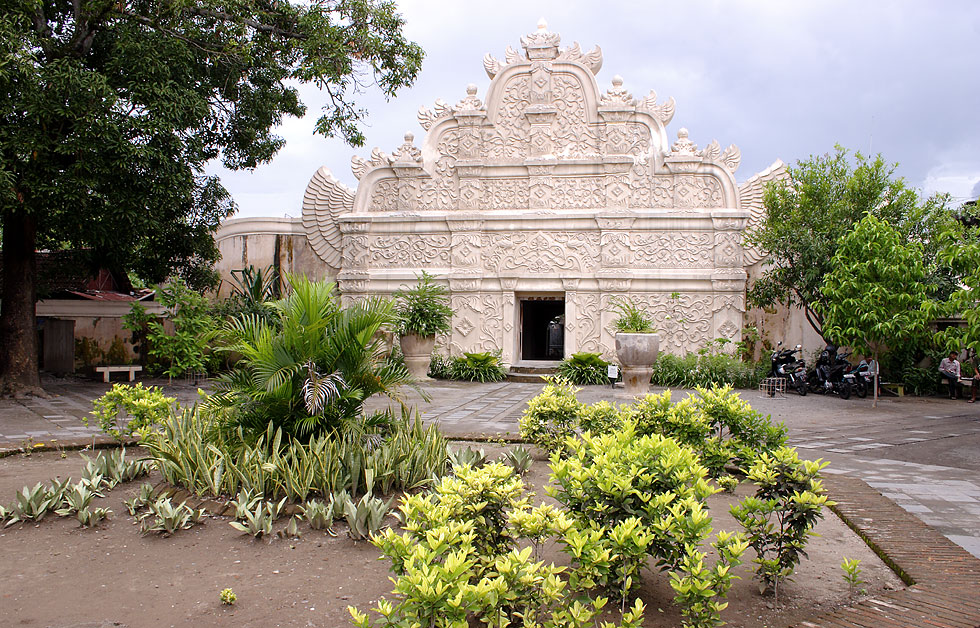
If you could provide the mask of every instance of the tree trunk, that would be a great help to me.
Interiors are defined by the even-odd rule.
[[[21,397],[29,394],[45,396],[40,385],[35,307],[37,278],[35,252],[36,240],[36,219],[32,216],[14,211],[4,216],[2,245],[3,255],[2,286],[2,302],[0,306],[0,395]]]

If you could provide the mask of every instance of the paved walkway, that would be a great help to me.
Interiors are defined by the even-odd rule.
[[[787,424],[791,443],[807,458],[823,458],[832,461],[827,474],[848,474],[864,480],[883,495],[974,555],[980,558],[980,405],[937,398],[883,398],[874,409],[870,401],[816,395],[769,398],[755,391],[742,391],[742,396],[759,411]],[[406,400],[419,406],[426,421],[436,421],[447,434],[459,437],[518,436],[518,421],[529,399],[540,392],[540,384],[511,383],[479,384],[433,381],[421,386],[431,400],[423,403],[416,392],[409,393]],[[78,380],[51,380],[44,383],[53,398],[22,401],[0,400],[0,452],[40,443],[58,446],[80,445],[107,441],[96,425],[86,427],[79,419],[91,410],[91,401],[109,388],[107,384]],[[631,401],[622,390],[595,386],[583,388],[578,397],[587,404],[603,399],[624,403]],[[192,404],[197,397],[194,382],[178,382],[170,386],[165,380],[151,383],[163,385],[183,403]],[[381,407],[385,402],[373,399],[368,407]],[[684,398],[686,391],[674,391],[675,399]]]

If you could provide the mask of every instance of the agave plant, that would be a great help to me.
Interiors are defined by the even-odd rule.
[[[200,521],[204,513],[203,509],[193,509],[184,502],[175,506],[169,498],[161,498],[149,505],[149,510],[140,517],[140,525],[142,533],[159,532],[166,537],[182,529],[188,529]]]
[[[61,503],[62,495],[50,489],[39,482],[32,488],[25,486],[15,494],[16,500],[11,509],[9,519],[6,525],[10,525],[27,520],[40,521],[54,508]]]
[[[231,439],[241,427],[241,433],[248,442],[255,442],[271,425],[282,429],[286,443],[293,437],[306,441],[358,419],[364,399],[378,393],[397,398],[399,386],[412,382],[403,364],[390,360],[378,332],[394,325],[393,302],[379,298],[367,299],[342,307],[331,282],[311,282],[303,277],[289,277],[290,294],[272,303],[274,320],[270,322],[257,315],[247,315],[228,321],[224,329],[225,344],[219,350],[238,353],[243,357],[231,372],[216,379],[214,393],[205,402],[205,408],[221,418],[221,430]]]
[[[386,502],[369,494],[365,494],[356,504],[352,500],[345,503],[345,517],[350,529],[349,534],[355,540],[368,539],[382,528],[386,516],[390,510],[393,498]]]

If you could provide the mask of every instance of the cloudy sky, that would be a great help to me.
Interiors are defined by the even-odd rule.
[[[365,91],[357,101],[371,113],[365,127],[366,146],[355,150],[341,141],[313,135],[313,124],[325,99],[314,88],[301,90],[309,111],[305,119],[287,121],[279,131],[288,143],[274,161],[251,172],[229,172],[214,168],[241,207],[236,217],[300,215],[304,188],[317,168],[325,164],[343,183],[355,187],[349,161],[352,153],[367,157],[374,145],[389,153],[400,145],[406,131],[415,132],[417,146],[423,134],[415,112],[441,98],[453,104],[465,96],[465,85],[475,82],[483,99],[489,82],[481,61],[487,51],[502,59],[508,44],[519,50],[519,37],[535,30],[538,19],[544,17],[551,31],[561,34],[563,48],[577,40],[585,51],[599,44],[605,60],[597,79],[603,91],[617,73],[636,98],[656,89],[660,102],[673,95],[677,111],[667,131],[672,140],[681,126],[689,129],[691,139],[703,147],[715,138],[724,146],[734,142],[741,150],[742,162],[736,176],[740,183],[779,158],[788,163],[833,150],[834,143],[900,163],[898,174],[926,193],[949,192],[958,202],[980,196],[980,3],[973,0],[802,0],[546,1],[398,0],[406,22],[406,35],[424,48],[427,56],[415,86],[388,102],[374,90]]]

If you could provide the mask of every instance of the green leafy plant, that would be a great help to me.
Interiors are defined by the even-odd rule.
[[[25,486],[15,494],[15,500],[9,512],[6,526],[25,521],[41,521],[47,514],[61,503],[63,491],[53,490],[39,482],[32,488]]]
[[[255,511],[250,511],[246,510],[241,521],[232,521],[227,524],[244,534],[253,536],[258,539],[272,534],[272,525],[275,519],[269,509],[270,504],[260,501],[255,504]]]
[[[169,536],[183,529],[187,529],[200,522],[204,514],[204,509],[193,509],[186,505],[186,500],[175,506],[169,497],[160,497],[155,501],[148,504],[148,510],[139,517],[140,528],[143,534],[158,532],[165,536]]]
[[[431,357],[428,376],[434,379],[438,379],[449,380],[453,379],[453,367],[455,360],[453,357],[437,353],[433,353]]]
[[[557,375],[570,383],[578,385],[596,385],[605,384],[609,382],[607,369],[609,363],[601,358],[599,353],[578,352],[573,354],[559,363],[557,369]]]
[[[344,515],[349,527],[349,535],[355,540],[368,539],[380,531],[384,524],[384,520],[391,508],[392,500],[385,501],[370,494],[364,494],[356,504],[351,500],[344,504]]]
[[[123,502],[131,516],[135,516],[145,507],[153,501],[155,491],[153,486],[148,483],[144,483],[140,487],[135,495]]]
[[[364,491],[369,470],[380,493],[423,487],[447,471],[446,440],[435,426],[424,426],[417,412],[404,407],[398,417],[390,413],[375,425],[364,425],[362,432],[320,435],[305,442],[284,437],[282,430],[270,424],[253,444],[244,443],[241,434],[225,439],[214,417],[197,409],[185,409],[168,417],[159,428],[145,435],[143,442],[165,480],[199,495],[236,495],[244,488],[254,495],[285,496],[292,501],[303,502],[314,492],[325,498],[344,489],[356,494]]]
[[[861,577],[862,570],[860,567],[861,559],[849,559],[845,556],[840,566],[843,572],[843,579],[848,585],[849,591],[849,595],[853,597],[864,583],[864,581]]]
[[[109,347],[105,354],[105,362],[110,365],[128,365],[131,361],[129,351],[126,349],[122,339],[115,335]]]
[[[721,613],[729,604],[723,601],[731,587],[733,579],[738,578],[731,570],[741,563],[741,557],[749,544],[738,534],[734,535],[721,531],[712,546],[719,559],[712,568],[705,565],[706,554],[697,550],[690,551],[683,559],[679,570],[670,572],[670,584],[675,592],[675,600],[681,607],[685,619],[682,624],[683,628],[712,628],[726,624],[721,619]]]
[[[334,510],[332,504],[323,502],[318,500],[311,500],[300,506],[300,510],[303,516],[312,529],[317,530],[329,530],[333,524],[334,518]]]
[[[794,448],[782,447],[771,452],[760,454],[748,471],[747,477],[758,486],[755,496],[746,498],[731,509],[732,514],[744,528],[749,542],[758,556],[753,560],[757,565],[756,572],[761,581],[761,591],[771,590],[778,601],[778,583],[790,577],[801,558],[806,556],[805,547],[815,525],[823,516],[823,507],[834,504],[828,500],[818,473],[828,462],[800,460]]]
[[[565,440],[574,434],[580,415],[585,407],[576,397],[578,389],[566,381],[559,378],[548,379],[541,393],[530,400],[520,419],[520,431],[521,437],[548,451],[555,451],[564,447]]]
[[[433,277],[424,270],[413,287],[404,286],[392,294],[396,300],[397,332],[401,335],[414,334],[420,336],[431,336],[449,331],[453,312],[449,303],[449,292],[446,286],[435,283]]]
[[[452,467],[465,466],[476,467],[481,466],[486,463],[487,459],[486,453],[482,448],[475,450],[472,447],[468,446],[464,448],[447,448],[448,457]]]
[[[509,449],[502,454],[501,458],[503,462],[511,467],[518,475],[522,476],[529,471],[533,463],[533,458],[530,450],[520,445]]]
[[[725,493],[734,494],[740,482],[736,477],[729,475],[724,475],[716,478],[715,480],[718,485]]]
[[[231,588],[226,588],[221,591],[219,595],[220,600],[222,604],[231,606],[235,604],[237,600],[237,596]]]
[[[208,344],[216,335],[217,323],[210,315],[208,302],[202,294],[191,289],[181,277],[173,277],[168,283],[156,286],[156,300],[164,306],[164,318],[173,328],[173,334],[169,333],[161,320],[153,318],[146,321],[149,355],[157,359],[167,368],[163,371],[170,379],[189,373],[200,373],[206,370],[206,356]],[[141,319],[137,314],[133,321]],[[136,303],[133,307],[142,307]]]
[[[244,520],[247,515],[264,497],[260,494],[255,494],[248,488],[242,488],[238,493],[235,499],[229,501],[229,504],[235,508],[235,519]]]
[[[688,353],[683,357],[661,352],[653,366],[652,384],[670,388],[692,388],[728,385],[742,389],[754,389],[768,373],[768,362],[747,362],[723,352],[715,352],[713,348],[706,347],[696,352]]]
[[[365,421],[361,410],[365,399],[377,393],[397,399],[399,386],[412,382],[404,363],[390,360],[379,332],[394,323],[393,304],[388,300],[376,298],[365,299],[342,307],[331,282],[311,282],[303,276],[288,277],[290,293],[272,304],[276,313],[271,322],[254,315],[226,321],[219,351],[240,354],[241,358],[231,372],[214,379],[214,393],[203,402],[205,410],[217,417],[227,439],[238,438],[253,444],[270,426],[281,429],[287,441],[294,438],[304,441],[339,430],[361,430]]]
[[[126,449],[122,448],[99,454],[94,458],[90,458],[84,454],[80,455],[86,462],[83,472],[83,477],[93,483],[97,490],[101,486],[111,489],[121,482],[129,482],[149,473],[152,463],[148,460],[126,460]]]
[[[652,316],[643,309],[630,297],[617,296],[610,299],[610,306],[616,316],[612,324],[614,331],[622,333],[652,333],[656,331]]]
[[[619,428],[624,421],[632,417],[632,407],[627,405],[621,406],[604,400],[593,404],[583,407],[579,414],[579,425],[582,430],[596,434],[608,432]]]
[[[476,353],[465,353],[462,357],[453,359],[451,369],[451,379],[463,381],[474,381],[484,383],[501,381],[506,377],[506,372],[501,362],[499,352],[480,352]]]
[[[145,387],[140,383],[129,385],[116,383],[108,392],[93,401],[94,409],[90,414],[97,419],[102,430],[119,440],[137,433],[159,421],[168,415],[177,399],[163,395],[161,388],[154,386]],[[123,429],[118,429],[117,422],[120,415],[132,417]],[[82,419],[87,426],[89,420],[87,416]]]

